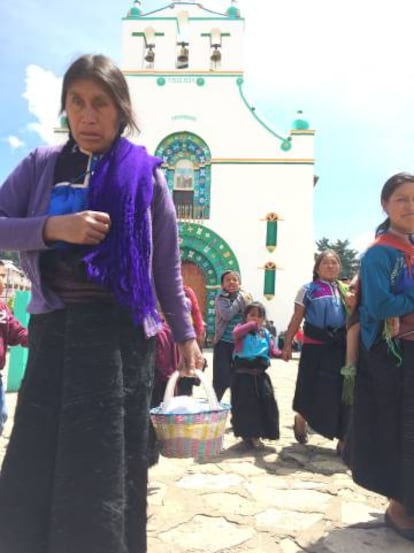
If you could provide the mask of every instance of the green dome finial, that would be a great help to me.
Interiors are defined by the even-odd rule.
[[[141,0],[134,0],[133,6],[132,6],[128,12],[128,17],[140,17],[142,13],[141,6],[142,3]]]
[[[240,11],[237,7],[237,0],[232,0],[231,6],[226,10],[226,15],[231,18],[240,18],[241,14],[240,15]]]
[[[293,130],[308,130],[309,128],[309,122],[305,119],[303,118],[303,114],[302,110],[298,110],[297,113],[297,118],[293,121],[292,126]]]

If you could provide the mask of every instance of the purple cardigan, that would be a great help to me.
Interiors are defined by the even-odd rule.
[[[22,161],[0,187],[0,249],[20,251],[22,267],[32,283],[32,293],[28,311],[33,314],[46,313],[65,306],[58,296],[42,284],[39,268],[39,253],[49,248],[43,239],[43,228],[46,220],[56,161],[63,146],[37,148]],[[188,314],[182,280],[175,209],[161,170],[157,169],[154,174],[154,198],[152,204],[152,258],[153,284],[156,295],[177,342],[196,337]]]

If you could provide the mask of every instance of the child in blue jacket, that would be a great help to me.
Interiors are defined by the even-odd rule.
[[[275,440],[279,439],[279,411],[271,380],[266,371],[270,364],[271,357],[280,357],[281,353],[274,345],[273,338],[265,326],[266,315],[264,306],[258,302],[252,302],[245,308],[244,315],[245,322],[237,325],[232,332],[235,341],[234,356],[234,369],[231,388],[232,424],[234,435],[242,437],[244,444],[248,449],[262,449],[264,446],[260,438]]]

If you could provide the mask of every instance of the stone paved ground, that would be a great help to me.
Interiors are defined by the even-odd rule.
[[[169,459],[162,457],[160,463],[150,470],[149,505],[149,553],[297,553],[301,552],[318,553],[413,553],[413,544],[400,538],[383,526],[384,499],[357,486],[353,483],[346,468],[336,454],[335,443],[312,433],[308,446],[297,445],[293,437],[291,404],[298,361],[287,363],[276,359],[272,364],[270,371],[281,413],[281,439],[277,442],[267,442],[266,451],[253,453],[242,451],[228,426],[224,441],[225,451],[217,458],[201,463],[188,459]],[[211,372],[211,354],[207,354],[209,366]]]
[[[207,462],[198,462],[191,459],[169,459],[162,457],[159,464],[150,470],[149,495],[148,553],[354,553],[414,553],[413,544],[402,539],[383,526],[384,499],[368,492],[353,483],[345,467],[336,455],[334,443],[313,434],[307,447],[297,444],[293,439],[291,403],[297,366],[296,360],[287,364],[278,360],[273,362],[270,370],[281,412],[281,439],[277,442],[267,442],[265,451],[253,453],[242,451],[228,426],[225,436],[223,454]],[[4,454],[12,422],[10,419],[0,442],[0,458]],[[7,394],[7,400],[12,412],[16,394]],[[211,375],[211,353],[207,352],[209,369]]]

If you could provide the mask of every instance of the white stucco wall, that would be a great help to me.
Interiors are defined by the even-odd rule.
[[[256,299],[263,300],[279,331],[285,329],[293,309],[293,300],[299,286],[310,279],[314,253],[313,218],[314,134],[292,134],[292,147],[287,153],[280,149],[281,142],[257,121],[242,99],[236,82],[237,76],[215,77],[204,76],[206,85],[197,87],[196,76],[186,75],[167,76],[165,86],[156,85],[157,76],[127,76],[142,132],[138,140],[153,152],[163,139],[172,133],[187,131],[200,136],[209,146],[212,157],[211,218],[203,223],[226,240],[234,252],[240,265],[245,287],[251,291]],[[268,212],[277,212],[284,220],[278,223],[278,248],[271,254],[265,247],[266,224],[263,220]],[[275,300],[269,301],[263,299],[264,272],[262,268],[267,261],[273,261],[282,268],[277,271]]]
[[[175,68],[178,31],[176,15],[185,8],[178,3],[174,9],[167,8],[152,18],[125,19],[123,23],[123,67],[141,130],[140,136],[133,138],[153,152],[164,138],[175,132],[189,132],[198,135],[211,150],[211,218],[200,223],[210,228],[229,244],[236,256],[241,269],[244,286],[266,305],[269,318],[274,320],[279,331],[285,329],[293,310],[293,301],[299,287],[311,278],[314,248],[313,217],[314,141],[313,132],[292,133],[290,151],[281,150],[281,140],[256,119],[250,107],[242,98],[243,88],[238,87],[238,79],[243,78],[243,38],[244,20],[210,17],[197,6],[184,6],[188,12],[189,68],[181,72]],[[211,32],[215,27],[231,36],[223,38],[222,63],[219,71],[210,71],[210,51],[208,40],[201,34]],[[132,33],[146,32],[150,27],[161,36],[155,37],[155,61],[153,70],[143,69],[144,41],[142,37],[132,37]],[[278,223],[278,246],[272,254],[265,247],[266,229],[265,215],[270,212],[276,212],[284,219]],[[275,298],[270,301],[263,298],[264,273],[263,265],[272,260],[280,268],[277,272]],[[164,86],[156,83],[161,76],[164,80]],[[196,81],[204,78],[204,84],[200,87]]]
[[[293,309],[293,299],[299,287],[310,278],[313,261],[313,193],[311,184],[313,177],[313,166],[227,165],[213,167],[211,218],[206,224],[212,228],[230,244],[239,261],[244,285],[258,300],[263,301],[267,308],[269,317],[275,321],[279,330],[285,329]],[[284,219],[278,223],[278,246],[274,252],[269,252],[265,246],[266,228],[265,215],[272,211],[278,213]],[[268,301],[263,296],[264,272],[262,268],[267,261],[274,261],[279,268],[276,277],[276,294],[274,300]],[[223,189],[217,191],[217,186]]]

